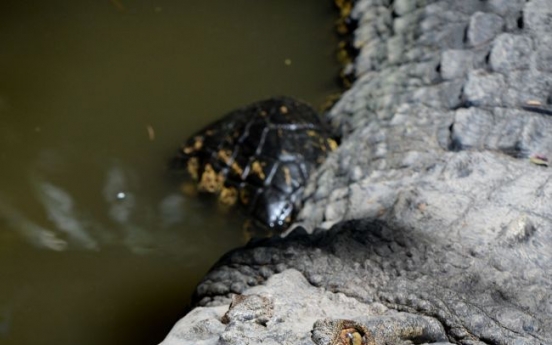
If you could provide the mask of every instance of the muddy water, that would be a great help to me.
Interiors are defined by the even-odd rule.
[[[214,211],[207,200],[188,197],[178,192],[178,178],[167,172],[166,164],[179,142],[207,123],[235,107],[273,95],[290,94],[320,106],[328,95],[337,91],[333,28],[334,14],[331,1],[309,0],[245,0],[177,1],[135,0],[31,1],[3,0],[0,4],[0,344],[156,344],[182,313],[191,291],[202,275],[222,253],[243,243],[240,218],[225,210]]]

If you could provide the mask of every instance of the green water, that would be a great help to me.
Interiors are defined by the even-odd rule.
[[[203,200],[184,196],[178,190],[179,180],[167,172],[165,165],[182,140],[203,126],[236,107],[274,95],[291,95],[321,106],[327,96],[338,91],[333,26],[335,15],[331,1],[308,0],[144,1],[116,0],[94,1],[25,1],[5,0],[0,3],[0,344],[156,344],[182,314],[195,284],[224,251],[243,244],[242,221],[232,213],[217,212]]]

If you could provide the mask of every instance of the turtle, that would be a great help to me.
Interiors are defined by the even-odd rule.
[[[172,162],[172,168],[186,171],[189,176],[196,181],[198,191],[217,195],[221,203],[228,205],[239,205],[252,220],[255,225],[271,231],[283,231],[291,225],[299,209],[305,187],[312,173],[338,145],[330,129],[311,106],[304,102],[288,97],[277,97],[256,102],[231,112],[193,135],[182,144]]]

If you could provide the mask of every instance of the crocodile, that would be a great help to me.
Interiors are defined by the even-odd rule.
[[[342,143],[315,172],[303,195],[304,205],[294,225],[283,236],[256,240],[223,256],[199,284],[193,298],[194,309],[176,324],[161,344],[288,344],[346,345],[380,344],[552,344],[552,212],[550,206],[552,186],[549,164],[552,154],[552,3],[548,0],[356,0],[349,15],[357,24],[353,42],[359,53],[350,67],[357,79],[328,113],[332,124],[341,133]]]

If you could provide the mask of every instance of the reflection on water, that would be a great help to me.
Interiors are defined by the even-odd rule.
[[[321,105],[326,96],[336,91],[333,28],[334,15],[331,1],[307,0],[247,0],[191,2],[170,0],[50,1],[3,0],[0,9],[0,344],[150,344],[158,342],[182,313],[196,282],[222,253],[243,243],[242,218],[213,208],[210,200],[188,197],[179,192],[179,177],[168,172],[165,164],[183,139],[231,109],[272,95],[290,95]]]
[[[97,250],[106,245],[121,244],[136,254],[146,253],[154,247],[158,246],[163,237],[171,234],[176,238],[181,237],[182,225],[198,225],[205,221],[201,216],[201,212],[194,211],[193,207],[203,207],[197,201],[187,198],[175,189],[159,200],[156,206],[150,196],[140,194],[138,188],[140,184],[137,176],[130,167],[125,169],[117,162],[110,166],[104,166],[107,170],[103,188],[104,208],[100,210],[111,223],[107,225],[100,223],[98,219],[86,212],[86,208],[75,201],[69,192],[39,176],[35,173],[30,175],[29,182],[35,192],[30,196],[40,203],[49,224],[49,228],[45,228],[24,215],[0,196],[0,216],[12,230],[16,231],[30,243],[39,248],[61,251],[68,249]]]

